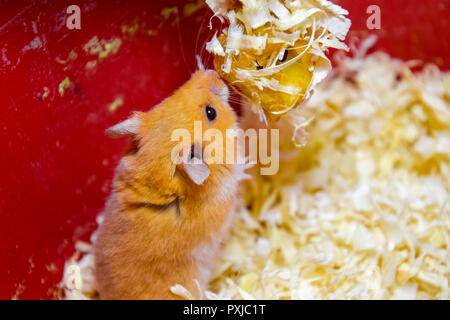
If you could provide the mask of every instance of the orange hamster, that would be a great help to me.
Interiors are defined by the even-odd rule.
[[[226,236],[232,220],[232,208],[238,183],[244,171],[234,164],[205,164],[205,159],[193,169],[184,162],[179,165],[172,161],[171,154],[178,142],[172,141],[171,134],[175,129],[184,128],[193,133],[195,121],[201,121],[203,128],[214,128],[225,134],[225,130],[237,127],[237,117],[228,103],[228,88],[215,71],[209,70],[195,72],[189,81],[149,112],[135,112],[132,117],[106,130],[108,136],[115,138],[131,136],[131,145],[116,169],[112,192],[105,206],[104,217],[94,244],[96,285],[101,299],[178,299],[183,298],[172,293],[170,287],[180,283],[196,298],[202,298],[202,291],[207,288],[211,271],[223,240]],[[197,155],[190,154],[191,159]],[[184,158],[183,150],[180,154]]]

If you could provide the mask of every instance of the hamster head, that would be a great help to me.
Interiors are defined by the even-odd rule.
[[[132,145],[118,167],[117,179],[125,181],[128,185],[133,184],[133,196],[156,197],[153,202],[161,204],[169,202],[175,197],[188,196],[190,192],[198,192],[200,188],[213,190],[233,174],[233,166],[239,157],[235,155],[238,151],[236,134],[237,124],[237,117],[228,103],[229,89],[214,70],[194,72],[191,79],[158,105],[148,112],[136,112],[128,119],[110,128],[106,132],[109,137],[116,138],[127,136],[132,137]],[[232,151],[234,155],[230,159],[229,155]]]

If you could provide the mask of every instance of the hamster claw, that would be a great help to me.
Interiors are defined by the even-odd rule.
[[[252,178],[252,175],[245,172],[247,170],[253,167],[256,164],[250,162],[248,157],[246,157],[244,162],[245,163],[236,165],[236,175],[238,180],[240,181],[244,180],[248,180]]]

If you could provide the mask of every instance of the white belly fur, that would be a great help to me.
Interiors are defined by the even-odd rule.
[[[221,248],[222,243],[229,233],[234,217],[234,210],[230,210],[227,218],[224,224],[216,234],[211,235],[210,239],[196,247],[192,252],[192,256],[198,267],[198,272],[197,279],[199,283],[201,292],[199,297],[203,297],[203,293],[207,288],[210,281],[212,271]],[[227,198],[233,195],[236,191],[236,189],[239,178],[234,175],[222,186],[222,193],[217,196],[220,198]]]

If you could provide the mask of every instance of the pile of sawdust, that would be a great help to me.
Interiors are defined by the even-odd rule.
[[[282,161],[278,175],[267,177],[256,176],[250,182],[237,209],[237,219],[215,269],[211,289],[205,296],[211,299],[449,299],[450,190],[450,74],[440,72],[435,66],[427,66],[419,73],[413,74],[405,63],[390,58],[384,54],[378,53],[368,56],[358,55],[353,58],[343,58],[330,77],[318,87],[312,98],[300,112],[305,119],[313,119],[308,127],[309,137],[305,147],[291,150],[288,160]],[[86,254],[78,264],[81,268],[83,280],[82,292],[65,290],[67,298],[84,298],[93,294],[93,256],[89,245],[77,248]]]

